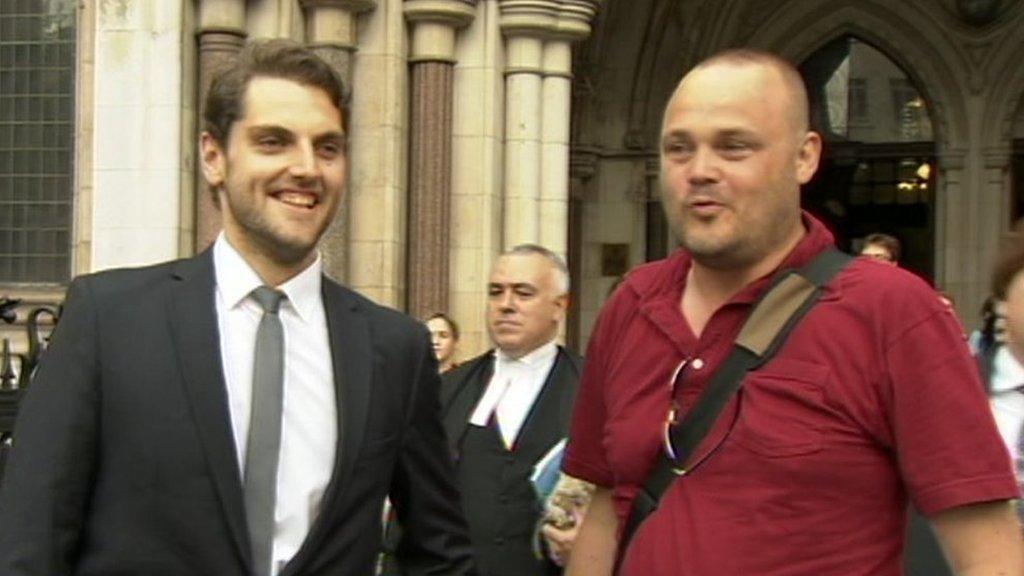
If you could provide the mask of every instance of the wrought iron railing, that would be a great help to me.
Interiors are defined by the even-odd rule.
[[[25,323],[27,335],[27,350],[21,354],[13,352],[11,338],[3,337],[0,352],[0,478],[1,478],[9,449],[13,443],[13,427],[20,400],[26,388],[30,386],[32,377],[45,350],[48,339],[43,328],[44,323],[55,324],[60,316],[61,308],[45,305],[39,305],[28,312]],[[22,305],[22,300],[0,296],[0,323],[15,325],[18,319],[17,308]]]

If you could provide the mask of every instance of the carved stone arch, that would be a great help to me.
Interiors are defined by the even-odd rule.
[[[956,143],[965,141],[968,134],[968,116],[963,96],[967,89],[957,84],[955,67],[969,66],[962,54],[949,42],[934,42],[925,34],[920,22],[909,22],[897,13],[877,5],[858,2],[838,8],[829,3],[796,19],[774,18],[750,36],[749,45],[774,51],[798,63],[803,61],[829,42],[847,35],[853,36],[870,44],[884,54],[905,72],[928,104],[938,150],[958,148]],[[939,37],[943,32],[936,28],[934,34]]]
[[[982,122],[983,145],[987,148],[1006,146],[1013,138],[1013,129],[1015,118],[1024,106],[1024,66],[1019,65],[1020,56],[1024,51],[1024,35],[1009,33],[987,52],[993,56],[986,68],[986,75],[993,90],[986,99],[986,107]],[[1024,26],[1024,10],[1016,18],[1017,26]]]

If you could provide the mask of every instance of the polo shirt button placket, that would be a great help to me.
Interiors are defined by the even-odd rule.
[[[700,358],[695,358],[691,363],[692,368],[695,370],[700,370],[705,366],[705,362]]]

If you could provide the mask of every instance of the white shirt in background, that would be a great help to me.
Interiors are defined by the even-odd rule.
[[[1011,352],[1007,346],[1003,345],[998,349],[994,358],[990,379],[990,402],[999,431],[1015,463],[1021,456],[1019,449],[1020,441],[1019,436],[1024,426],[1024,392],[1021,388],[1024,384],[1024,367]]]
[[[500,431],[506,447],[511,449],[547,379],[557,357],[558,346],[552,341],[517,359],[513,359],[499,349],[494,352],[495,357],[493,374],[484,393],[470,417],[470,423],[479,426],[486,426],[492,414],[495,414]]]

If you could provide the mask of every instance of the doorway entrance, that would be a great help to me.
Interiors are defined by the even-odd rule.
[[[935,147],[928,105],[907,73],[878,49],[852,36],[845,36],[827,44],[806,60],[799,68],[809,89],[812,128],[822,133],[825,151],[816,177],[803,188],[802,197],[804,207],[827,224],[834,233],[840,249],[853,253],[859,252],[864,236],[878,231],[898,238],[903,246],[900,265],[933,283],[935,269]]]

